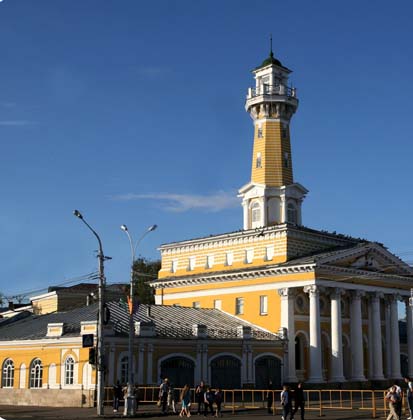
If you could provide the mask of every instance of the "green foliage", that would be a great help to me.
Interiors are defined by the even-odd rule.
[[[147,282],[158,278],[158,273],[161,267],[161,263],[159,260],[153,261],[140,257],[135,260],[133,267],[133,277],[135,288],[135,292],[134,294],[138,299],[140,303],[149,304],[154,304],[154,298],[153,289],[149,286]]]

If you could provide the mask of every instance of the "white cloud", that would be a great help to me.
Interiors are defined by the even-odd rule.
[[[235,208],[240,206],[240,202],[235,192],[226,192],[220,191],[214,194],[206,195],[178,194],[170,193],[160,193],[138,194],[130,193],[122,195],[113,196],[112,199],[122,201],[145,200],[155,200],[162,201],[165,203],[163,207],[165,210],[175,212],[184,212],[190,210],[201,210],[209,212],[216,212],[228,209]]]

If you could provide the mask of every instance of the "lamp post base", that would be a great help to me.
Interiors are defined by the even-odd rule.
[[[124,412],[124,416],[129,416],[127,417],[135,416],[136,414],[136,400],[135,396],[131,395],[128,395],[125,400]]]

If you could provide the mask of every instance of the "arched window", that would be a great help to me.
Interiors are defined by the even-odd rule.
[[[211,371],[211,386],[214,388],[220,387],[224,389],[239,389],[241,386],[241,362],[236,358],[232,356],[228,355],[223,355],[216,358],[210,363]]]
[[[37,358],[32,361],[30,367],[30,380],[29,384],[30,388],[41,388],[42,386],[42,382],[43,368],[41,360]]]
[[[68,356],[65,362],[65,385],[73,385],[74,383],[74,370],[75,362],[73,358],[74,357]]]
[[[7,388],[12,388],[14,385],[14,364],[12,360],[10,359],[6,359],[3,364],[2,375],[2,387]]]
[[[119,379],[120,383],[127,383],[128,381],[129,361],[127,354],[120,359],[120,377]]]
[[[259,226],[260,225],[261,217],[261,212],[260,205],[258,202],[254,202],[251,208],[251,220],[253,224],[253,228],[254,227],[257,227],[255,225]]]
[[[195,363],[191,360],[183,356],[174,356],[176,357],[171,357],[162,361],[160,367],[162,377],[167,377],[171,381],[174,386],[179,387],[183,387],[186,383],[193,387],[194,381]]]
[[[290,201],[287,206],[287,222],[294,224],[297,224],[298,217],[297,212],[296,206],[292,203]]]

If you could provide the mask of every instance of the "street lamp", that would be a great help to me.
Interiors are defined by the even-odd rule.
[[[73,214],[85,224],[98,240],[99,248],[98,258],[99,260],[99,273],[98,296],[98,315],[97,338],[97,416],[103,416],[104,412],[104,383],[103,378],[104,368],[103,364],[104,358],[103,335],[103,317],[104,285],[105,281],[104,272],[104,263],[105,257],[103,251],[101,239],[94,229],[86,222],[82,215],[78,210],[74,210]]]
[[[133,361],[133,350],[134,328],[133,322],[134,302],[134,287],[133,276],[134,270],[133,268],[135,260],[137,247],[146,235],[156,229],[157,225],[152,225],[145,231],[134,245],[132,237],[126,225],[122,224],[120,227],[126,234],[129,240],[131,252],[131,265],[130,282],[129,305],[129,329],[128,352],[128,374],[127,397],[125,403],[124,415],[129,416],[134,416],[136,413],[136,402],[134,392]]]

